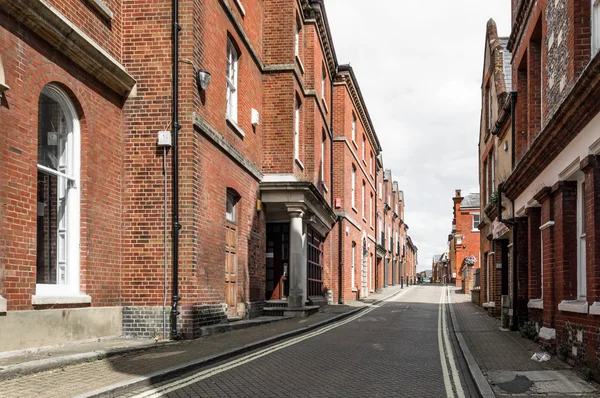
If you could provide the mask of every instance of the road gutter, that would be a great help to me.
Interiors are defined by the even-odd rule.
[[[493,391],[471,352],[463,336],[459,325],[456,319],[450,294],[450,290],[447,286],[445,287],[448,300],[447,302],[449,307],[454,332],[468,367],[470,373],[480,394],[484,398],[495,398]]]

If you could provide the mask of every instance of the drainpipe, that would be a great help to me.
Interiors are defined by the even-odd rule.
[[[333,142],[334,132],[333,123],[334,101],[334,79],[337,74],[338,69],[336,64],[334,72],[330,81],[331,82],[330,87],[330,133],[331,131],[330,137],[331,141],[330,150],[330,201],[333,207],[334,203],[334,191],[333,187],[334,183],[334,159]]]
[[[178,303],[180,299],[178,295],[178,276],[179,266],[178,262],[179,258],[178,246],[179,242],[179,234],[181,227],[179,223],[179,208],[178,203],[179,199],[178,184],[178,134],[181,127],[178,120],[178,82],[179,78],[178,63],[178,52],[179,48],[178,35],[181,28],[178,22],[178,0],[172,0],[172,55],[173,59],[172,84],[172,113],[173,145],[173,253],[172,298],[171,321],[171,338],[175,339],[179,338],[177,329]]]
[[[338,298],[339,304],[343,304],[343,257],[342,259],[343,251],[343,218],[339,218],[338,226],[339,232],[338,245],[339,279],[339,289]]]
[[[517,302],[517,295],[518,291],[517,289],[518,275],[517,271],[518,253],[518,244],[517,240],[518,232],[518,223],[514,220],[504,220],[502,217],[502,192],[504,183],[503,182],[498,185],[498,220],[503,223],[512,227],[513,241],[513,261],[512,274],[513,278],[512,291],[513,298],[512,302],[513,316],[513,321],[510,328],[514,331],[518,329]],[[513,203],[513,214],[514,212],[514,201]]]

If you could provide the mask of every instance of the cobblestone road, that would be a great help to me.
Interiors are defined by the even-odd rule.
[[[444,366],[440,358],[438,326],[439,318],[439,303],[442,291],[442,286],[423,285],[415,288],[355,318],[351,318],[336,325],[224,363],[212,368],[197,372],[154,386],[153,390],[134,391],[129,396],[208,397],[412,397],[477,396],[455,341],[450,340],[458,375],[453,379],[451,375],[445,379],[450,381],[450,394],[444,379],[444,368],[451,372],[451,361],[446,359]],[[464,394],[460,394],[456,384],[457,379]],[[447,336],[454,337],[452,331]]]

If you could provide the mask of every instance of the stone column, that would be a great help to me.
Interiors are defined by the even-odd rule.
[[[288,301],[288,308],[300,308],[304,306],[307,298],[307,265],[305,259],[304,230],[303,221],[304,211],[300,208],[288,208],[290,216],[290,247],[289,284],[290,282]]]

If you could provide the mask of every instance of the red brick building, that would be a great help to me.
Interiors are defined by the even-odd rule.
[[[548,2],[518,1],[512,0],[512,31],[505,48],[511,52],[512,90],[516,92],[512,114],[514,151],[510,174],[498,181],[498,202],[510,211],[505,223],[509,230],[506,246],[512,245],[511,254],[500,263],[508,265],[510,307],[507,312],[514,328],[526,322],[536,327],[541,341],[575,364],[596,370],[598,366],[598,313],[597,264],[599,260],[598,213],[598,193],[600,124],[598,103],[600,83],[600,60],[597,54],[600,43],[600,5],[588,1]]]
[[[376,213],[376,159],[382,151],[353,70],[349,65],[340,65],[334,85],[333,117],[334,143],[334,182],[333,193],[337,218],[337,224],[329,240],[334,247],[342,248],[334,254],[338,267],[332,267],[338,271],[337,279],[340,284],[335,284],[338,302],[343,302],[367,296],[376,289],[375,249]]]
[[[472,286],[474,270],[479,268],[479,258],[480,240],[478,226],[480,222],[480,195],[476,193],[470,193],[465,197],[461,196],[461,190],[456,190],[453,200],[453,224],[452,233],[449,237],[450,277],[451,282],[462,288],[463,292],[467,293],[471,290]]]
[[[509,243],[510,234],[507,226],[500,221],[498,214],[498,184],[506,179],[512,168],[513,145],[511,119],[511,107],[516,97],[511,94],[511,84],[512,80],[510,64],[512,54],[506,48],[508,38],[498,37],[495,21],[489,20],[486,27],[483,79],[481,96],[482,100],[479,141],[479,172],[481,199],[480,208],[480,291],[478,304],[482,305],[492,317],[500,315],[503,295],[508,305],[509,286],[511,282],[509,275],[509,260],[512,255],[512,247]],[[505,199],[502,204],[503,210],[502,219],[511,218],[513,205]]]
[[[198,337],[202,326],[260,315],[275,306],[297,315],[310,313],[329,291],[341,302],[365,296],[387,284],[398,283],[407,228],[403,222],[403,194],[383,170],[380,145],[352,69],[337,62],[323,1],[180,0],[178,126],[172,125],[172,2],[58,1],[0,2],[0,79],[1,98],[0,115],[0,171],[5,177],[0,182],[0,313],[6,313],[1,326],[20,338],[0,342],[0,351],[122,334],[145,337],[169,335],[174,253],[178,259],[178,334],[186,338]],[[173,177],[178,169],[178,215],[174,214]],[[178,163],[173,161],[175,131],[178,131]],[[208,71],[212,75],[209,84],[199,84]],[[178,250],[173,250],[174,231],[178,231]]]

